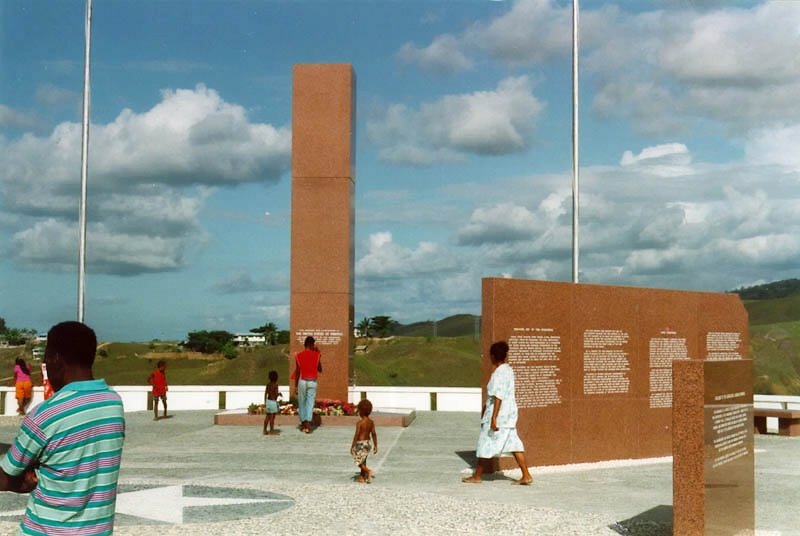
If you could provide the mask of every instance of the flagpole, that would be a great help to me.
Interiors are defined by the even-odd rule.
[[[78,279],[78,305],[77,318],[79,322],[84,322],[85,300],[85,276],[86,254],[86,229],[87,225],[86,218],[88,163],[89,133],[90,99],[90,64],[92,0],[86,0],[85,27],[84,81],[83,88],[83,104],[81,162],[81,192],[79,214],[79,256]]]
[[[579,0],[573,0],[572,5],[572,80],[572,166],[573,170],[572,181],[572,283],[579,283],[579,110],[578,81],[578,59],[579,43],[578,34],[579,12]]]

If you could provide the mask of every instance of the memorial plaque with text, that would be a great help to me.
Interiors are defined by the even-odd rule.
[[[754,529],[754,480],[752,360],[746,359],[729,360],[677,361],[672,365],[676,382],[673,418],[675,432],[673,447],[673,529],[675,534],[720,535],[751,534]]]

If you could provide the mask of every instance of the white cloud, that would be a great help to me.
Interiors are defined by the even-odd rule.
[[[689,165],[691,161],[691,156],[686,145],[679,143],[669,143],[645,148],[635,156],[631,151],[625,151],[619,164],[624,167],[631,166],[647,166],[652,173],[662,177],[669,177],[687,174],[692,171]]]
[[[535,120],[543,108],[543,104],[533,95],[531,82],[526,76],[505,78],[494,91],[478,91],[468,94],[446,96],[434,102],[424,103],[417,112],[399,104],[392,105],[368,118],[367,131],[370,141],[379,146],[382,159],[393,163],[411,165],[429,165],[435,163],[459,161],[466,154],[499,155],[523,151],[529,146]]]
[[[47,106],[74,105],[79,104],[82,96],[77,92],[56,86],[52,84],[45,84],[40,86],[36,90],[35,97],[37,101]]]
[[[513,65],[543,62],[557,55],[562,55],[571,50],[572,39],[571,24],[572,18],[570,6],[556,7],[551,0],[517,0],[508,12],[486,23],[476,24],[465,33],[465,41],[485,50],[493,57]]]
[[[41,127],[41,122],[35,115],[15,110],[5,105],[0,104],[0,128],[11,128],[27,130],[35,130]]]
[[[637,132],[659,136],[690,132],[703,120],[713,120],[739,132],[787,121],[800,122],[800,108],[795,105],[800,89],[800,32],[796,29],[800,15],[800,2],[765,2],[746,8],[736,8],[724,3],[700,5],[693,2],[672,6],[668,9],[625,11],[619,6],[582,7],[580,25],[582,81],[595,87],[590,109],[602,117],[620,117],[630,120]],[[444,34],[434,38],[428,47],[405,44],[404,53],[424,66],[425,53],[441,50],[445,42],[458,64],[473,64],[479,51],[512,68],[524,65],[537,65],[556,60],[568,66],[572,32],[571,6],[548,0],[516,0],[505,13],[473,25],[461,34]]]
[[[770,273],[769,280],[796,276],[796,267],[800,262],[800,219],[800,190],[796,189],[800,173],[790,166],[766,165],[738,162],[724,164],[692,163],[689,150],[682,143],[645,148],[638,153],[628,152],[619,166],[586,166],[582,177],[580,244],[582,280],[600,283],[722,290],[734,288]],[[541,200],[535,213],[518,230],[522,234],[526,224],[533,237],[530,241],[518,241],[511,235],[505,240],[461,241],[464,245],[477,246],[472,252],[498,272],[550,279],[561,277],[568,279],[571,254],[571,235],[569,199],[563,192],[550,187],[540,192]],[[679,175],[664,174],[662,166],[670,161],[678,163],[685,173]],[[504,225],[518,221],[507,208],[508,222],[496,217],[494,229],[499,237]],[[472,221],[476,214],[492,214],[491,205],[474,211]],[[503,182],[493,181],[493,188],[505,190]],[[477,229],[475,220],[460,229]]]
[[[280,291],[288,291],[289,287],[289,279],[286,274],[281,274],[273,273],[266,277],[257,278],[253,278],[249,271],[242,269],[229,274],[223,279],[212,284],[209,289],[218,294],[248,294],[252,295],[257,292]]]
[[[447,272],[454,271],[458,266],[458,261],[452,252],[447,251],[443,246],[430,242],[420,242],[415,249],[407,248],[395,243],[390,232],[380,232],[371,234],[368,240],[365,254],[357,260],[355,266],[356,278],[371,279],[396,279],[440,272]]]
[[[291,136],[288,129],[250,122],[243,107],[225,102],[216,91],[200,85],[191,90],[163,90],[162,101],[141,114],[126,108],[112,123],[91,125],[89,183],[92,212],[88,231],[92,245],[88,252],[87,270],[118,274],[177,270],[185,264],[187,252],[202,246],[206,237],[198,221],[200,211],[215,186],[231,186],[252,182],[276,182],[289,167]],[[81,125],[67,122],[57,125],[48,136],[26,134],[15,140],[0,139],[0,192],[4,211],[21,217],[14,236],[13,258],[20,264],[37,269],[51,270],[74,266],[75,239],[70,237],[78,214]]]
[[[586,59],[583,63],[586,74],[598,84],[598,92],[592,104],[593,110],[604,115],[630,118],[640,131],[651,134],[676,132],[690,129],[698,119],[712,119],[738,130],[746,130],[784,120],[800,118],[800,111],[791,103],[800,90],[800,72],[797,52],[800,42],[796,21],[800,19],[800,4],[793,2],[768,2],[746,9],[723,7],[704,9],[677,9],[632,14],[599,10],[588,31],[606,39],[592,39],[584,51]]]
[[[485,243],[498,243],[513,242],[525,240],[531,240],[542,227],[537,221],[536,216],[524,207],[508,203],[495,205],[490,207],[480,207],[474,210],[469,223],[458,232],[457,242],[461,245],[477,245]]]
[[[772,164],[785,167],[800,172],[800,123],[788,126],[760,129],[750,134],[745,147],[746,159],[752,163],[768,165]]]
[[[431,44],[421,49],[409,41],[401,47],[397,54],[398,59],[405,63],[418,63],[423,70],[436,73],[454,73],[468,70],[473,68],[473,63],[461,50],[462,46],[456,37],[449,34],[445,34],[435,38]]]
[[[104,224],[93,224],[87,231],[87,271],[131,275],[146,272],[174,271],[183,265],[187,242],[185,238],[152,236],[146,234],[118,233],[110,232]],[[46,219],[35,223],[32,227],[16,233],[13,237],[13,249],[16,262],[22,266],[46,271],[75,271],[77,263],[75,253],[78,248],[78,226],[53,219]],[[192,237],[194,241],[202,240],[202,233],[195,232]]]
[[[661,50],[660,62],[661,68],[679,78],[713,86],[724,85],[759,85],[798,81],[798,49],[800,38],[797,25],[800,18],[800,6],[794,2],[767,2],[749,9],[722,8],[704,13],[692,13],[692,19],[684,30],[672,34]]]

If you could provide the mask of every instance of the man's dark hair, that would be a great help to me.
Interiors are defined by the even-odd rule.
[[[94,362],[97,344],[97,339],[94,331],[84,324],[76,321],[66,321],[53,326],[48,333],[46,351],[47,355],[57,354],[67,363],[86,368],[91,368]]]
[[[304,343],[304,347],[307,348],[311,348],[315,345],[315,340],[313,336],[307,336],[305,339]]]

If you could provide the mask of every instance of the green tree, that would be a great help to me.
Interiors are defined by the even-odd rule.
[[[4,334],[7,330],[7,327],[5,319],[2,317],[0,317],[0,334]]]
[[[374,316],[370,319],[371,327],[374,333],[377,333],[379,337],[385,337],[392,334],[398,323],[389,316],[379,315],[381,316]]]
[[[365,316],[356,326],[358,330],[362,337],[370,337],[372,334],[372,323],[370,319]]]
[[[290,340],[290,332],[287,330],[280,330],[277,335],[277,344],[289,344]]]
[[[220,330],[212,331],[203,331],[189,332],[184,346],[189,349],[203,353],[221,353],[226,344],[232,344],[234,336],[232,333]]]
[[[230,360],[235,359],[238,355],[238,351],[236,347],[232,342],[228,342],[221,348],[221,352],[225,358]]]
[[[251,329],[250,332],[253,333],[260,333],[264,335],[266,340],[267,344],[273,345],[277,344],[278,336],[278,327],[272,322],[267,322],[263,326]]]
[[[5,331],[6,339],[10,345],[15,346],[27,344],[34,340],[36,335],[36,330],[28,328],[10,328]]]

